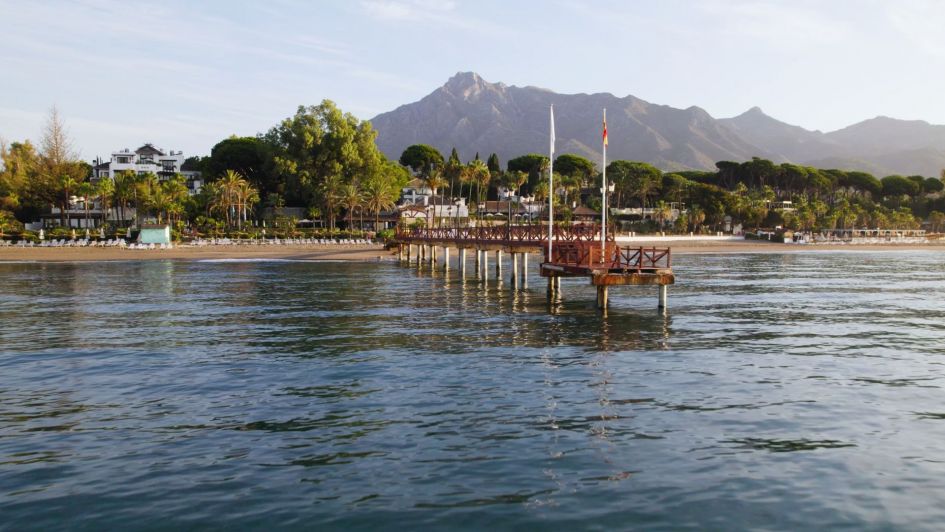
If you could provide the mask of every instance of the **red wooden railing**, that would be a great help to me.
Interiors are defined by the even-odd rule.
[[[582,241],[580,242],[557,242],[553,247],[550,261],[545,250],[545,262],[559,266],[598,269],[616,270],[628,272],[639,272],[661,269],[672,269],[671,250],[667,248],[621,247],[612,242],[608,242],[602,249],[599,241]]]
[[[547,242],[548,234],[548,226],[536,225],[495,226],[463,227],[454,228],[446,227],[426,227],[404,228],[398,230],[397,238],[402,242],[421,241],[427,242],[432,241],[473,242],[491,242],[502,243],[506,242],[523,243],[536,243]],[[554,238],[555,242],[590,241],[599,240],[600,226],[591,224],[554,226]],[[607,239],[613,241],[613,236],[609,235]]]

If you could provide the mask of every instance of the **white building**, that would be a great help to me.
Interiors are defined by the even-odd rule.
[[[133,172],[138,175],[153,173],[162,181],[172,178],[175,174],[181,174],[186,178],[189,191],[192,195],[198,193],[203,183],[199,171],[184,168],[185,157],[182,151],[171,150],[166,152],[148,143],[133,151],[125,149],[112,153],[109,162],[96,160],[93,169],[93,181],[107,177],[113,179],[120,172]]]
[[[460,197],[451,199],[440,195],[434,196],[432,190],[419,179],[412,179],[402,190],[401,199],[399,203],[401,212],[408,212],[403,218],[410,217],[412,222],[417,217],[421,207],[424,213],[424,219],[433,220],[437,218],[468,218],[469,212],[465,198]]]

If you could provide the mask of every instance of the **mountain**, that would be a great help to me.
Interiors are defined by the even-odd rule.
[[[601,109],[607,108],[609,137],[608,160],[625,159],[646,161],[665,170],[714,169],[717,160],[743,161],[755,156],[783,162],[868,171],[881,175],[892,173],[937,175],[945,165],[945,126],[880,117],[829,133],[812,131],[774,119],[756,107],[733,118],[717,119],[695,106],[684,109],[654,104],[632,96],[618,97],[608,93],[586,94],[559,94],[539,87],[520,87],[488,82],[474,72],[456,73],[447,83],[420,100],[376,116],[371,122],[378,133],[378,146],[389,157],[397,159],[407,146],[419,143],[430,144],[446,155],[455,146],[464,161],[479,153],[483,159],[495,152],[502,161],[526,153],[548,153],[548,107],[554,104],[556,123],[556,154],[575,153],[600,162]]]
[[[494,152],[504,161],[525,153],[548,153],[549,104],[555,106],[557,153],[575,153],[600,161],[602,108],[608,110],[609,145],[607,159],[628,159],[648,161],[667,169],[712,168],[717,160],[746,159],[756,155],[769,156],[769,152],[749,143],[698,107],[679,109],[650,103],[632,96],[620,98],[608,93],[563,95],[535,87],[519,87],[487,82],[474,72],[456,74],[447,83],[419,101],[377,116],[371,121],[378,134],[378,147],[390,157],[397,158],[407,146],[418,143],[430,144],[446,154],[455,146],[463,159],[471,159],[477,151],[483,158]]]
[[[774,119],[757,107],[753,108],[738,116],[718,120],[724,125],[730,128],[744,138],[751,139],[753,143],[764,147],[773,154],[775,162],[802,161],[823,158],[835,153],[838,147],[837,143],[818,131],[812,131]]]

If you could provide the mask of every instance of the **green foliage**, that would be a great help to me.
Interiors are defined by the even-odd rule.
[[[276,172],[272,146],[260,137],[238,137],[234,136],[219,142],[212,148],[210,157],[202,164],[206,177],[210,180],[216,179],[228,170],[232,170],[240,174],[264,196],[284,190],[285,184]]]
[[[898,175],[893,175],[882,178],[882,195],[888,198],[891,197],[912,196],[916,194],[920,191],[920,185],[914,180]]]
[[[424,144],[417,144],[406,147],[399,160],[400,164],[410,168],[416,174],[425,177],[431,175],[436,169],[441,168],[444,164],[443,156],[434,147]]]
[[[527,189],[530,193],[534,193],[537,186],[542,180],[547,181],[547,172],[550,160],[547,156],[536,154],[529,154],[511,159],[507,162],[507,170],[511,172],[524,172],[528,175],[526,185]]]
[[[487,158],[487,166],[491,174],[495,176],[501,173],[501,166],[497,154],[493,153]]]
[[[554,170],[564,176],[575,178],[584,183],[589,182],[596,174],[596,169],[594,163],[583,157],[572,154],[564,154],[557,157],[554,162]]]

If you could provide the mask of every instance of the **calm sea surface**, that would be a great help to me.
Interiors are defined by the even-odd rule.
[[[540,277],[532,276],[530,290],[514,292],[498,285],[386,263],[219,262],[0,264],[0,529],[344,528],[644,529],[942,529],[945,520],[945,254],[941,252],[678,256],[668,315],[657,313],[655,287],[612,288],[610,311],[603,317],[594,307],[595,295],[585,279],[563,281],[564,301],[548,304]]]

